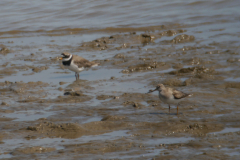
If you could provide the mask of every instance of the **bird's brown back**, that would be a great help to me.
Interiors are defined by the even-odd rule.
[[[89,68],[93,66],[97,66],[99,64],[97,63],[92,61],[92,62],[82,57],[75,55],[73,55],[73,59],[75,64],[80,68],[84,67],[85,68]]]
[[[191,94],[187,94],[181,91],[175,90],[173,90],[173,95],[175,99],[180,99],[188,96]]]

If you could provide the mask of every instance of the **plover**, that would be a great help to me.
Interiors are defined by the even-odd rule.
[[[76,81],[78,78],[79,80],[79,72],[83,71],[85,68],[89,68],[94,67],[99,65],[98,63],[91,61],[88,60],[76,55],[71,54],[67,52],[65,52],[60,55],[64,56],[59,59],[62,60],[62,63],[64,67],[74,72],[75,72]]]
[[[169,114],[170,112],[170,104],[177,104],[177,115],[178,113],[178,108],[179,102],[181,102],[184,98],[192,96],[192,94],[187,94],[181,91],[179,91],[169,87],[166,87],[162,84],[158,84],[154,90],[149,90],[148,94],[149,93],[156,91],[159,91],[159,97],[161,101],[169,105]]]

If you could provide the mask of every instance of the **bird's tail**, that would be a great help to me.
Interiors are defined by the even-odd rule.
[[[193,94],[188,94],[188,98],[189,97],[193,96]]]
[[[92,65],[91,67],[95,67],[100,65],[100,63],[97,63],[93,61],[92,62],[91,61]]]

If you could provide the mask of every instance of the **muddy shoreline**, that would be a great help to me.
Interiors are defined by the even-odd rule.
[[[239,143],[240,126],[239,122],[240,106],[239,92],[240,86],[239,77],[240,69],[239,42],[236,41],[234,35],[228,35],[231,41],[214,41],[201,38],[204,31],[197,34],[193,26],[175,24],[134,28],[110,28],[95,30],[69,29],[50,31],[23,32],[19,31],[9,32],[1,32],[0,43],[1,41],[0,52],[2,63],[0,67],[0,90],[1,94],[0,123],[0,158],[5,159],[85,159],[89,158],[96,159],[232,159],[238,159],[240,148]],[[168,107],[158,99],[157,93],[147,94],[148,90],[153,88],[160,83],[195,95],[181,103],[178,116],[174,106],[168,114]],[[81,72],[80,80],[76,81],[72,72],[65,70],[58,58],[63,50],[100,63],[99,67]],[[219,35],[216,30],[212,30],[215,37]],[[221,34],[227,34],[224,29]],[[40,41],[35,41],[38,37]]]

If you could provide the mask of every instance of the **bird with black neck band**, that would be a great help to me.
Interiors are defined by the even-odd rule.
[[[61,53],[62,57],[58,59],[62,60],[62,63],[65,68],[70,70],[74,72],[75,72],[76,81],[77,80],[79,79],[79,72],[83,71],[84,69],[94,67],[99,65],[99,63],[98,63],[84,59],[84,58],[77,55],[73,55],[73,54],[66,52]]]

